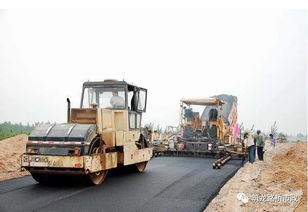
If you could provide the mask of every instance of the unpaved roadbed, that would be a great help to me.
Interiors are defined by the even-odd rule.
[[[253,164],[246,163],[227,184],[226,183],[219,193],[211,202],[205,210],[205,212],[214,211],[298,211],[307,211],[307,142],[302,142],[300,143],[278,143],[275,148],[269,148],[265,153],[265,162],[257,161]],[[286,200],[281,200],[282,195],[288,196],[291,195],[298,197],[298,201]],[[238,194],[243,192],[247,198],[248,196],[248,202],[246,203],[238,199]],[[281,201],[274,198],[279,196]],[[259,196],[259,200],[253,199]],[[264,194],[266,198],[264,199]]]
[[[0,158],[0,181],[23,176],[28,175],[30,174],[26,171],[21,172],[20,169],[20,163],[21,155],[25,152],[25,148],[27,140],[27,135],[22,134],[24,135],[18,135],[11,138],[5,139],[0,141],[0,153],[1,151]]]

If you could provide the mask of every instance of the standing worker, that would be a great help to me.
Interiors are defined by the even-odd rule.
[[[276,143],[276,139],[274,138],[273,134],[270,134],[271,146],[275,147]]]
[[[257,150],[258,159],[261,161],[263,161],[263,150],[265,143],[263,135],[262,135],[260,130],[257,130],[257,133],[254,138],[256,142]]]
[[[247,149],[248,155],[248,159],[251,164],[254,162],[255,158],[255,146],[253,137],[250,135],[248,134],[250,133],[245,133],[244,136],[244,144]]]

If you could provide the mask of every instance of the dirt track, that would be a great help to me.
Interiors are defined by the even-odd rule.
[[[0,181],[1,181],[17,177],[28,175],[29,173],[25,171],[23,172],[20,171],[20,162],[21,154],[25,152],[25,147],[27,139],[27,135],[18,135],[16,136],[11,138],[5,139],[0,141],[0,153],[1,151],[0,158]]]
[[[274,148],[267,147],[268,149],[265,153],[265,161],[256,161],[253,165],[246,163],[244,167],[240,169],[236,175],[220,190],[219,195],[214,198],[205,211],[259,211],[307,211],[307,142],[301,143],[280,143]],[[253,194],[262,195],[290,195],[294,194],[299,197],[299,201],[280,202],[278,201],[267,202],[263,200],[255,201],[251,199]],[[239,192],[244,193],[249,199],[248,203],[244,203],[236,198]]]

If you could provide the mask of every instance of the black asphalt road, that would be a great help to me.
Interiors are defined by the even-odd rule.
[[[212,164],[215,159],[202,158],[168,157],[159,157],[151,160],[145,172],[141,173],[115,174],[108,176],[106,180],[102,185],[96,186],[64,185],[48,186],[44,186],[37,183],[29,176],[0,182],[0,212],[13,211],[66,211],[156,211],[201,211],[208,203],[218,191],[221,186],[240,168],[241,161],[237,160],[230,161],[219,170],[212,169]]]

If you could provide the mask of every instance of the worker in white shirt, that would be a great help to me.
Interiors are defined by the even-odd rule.
[[[255,158],[255,148],[254,139],[249,133],[245,133],[244,136],[244,144],[247,149],[248,155],[248,159],[251,164],[254,162]]]
[[[125,106],[125,102],[124,98],[118,95],[118,91],[113,91],[112,94],[112,96],[110,100],[110,103],[113,108],[124,108]]]

